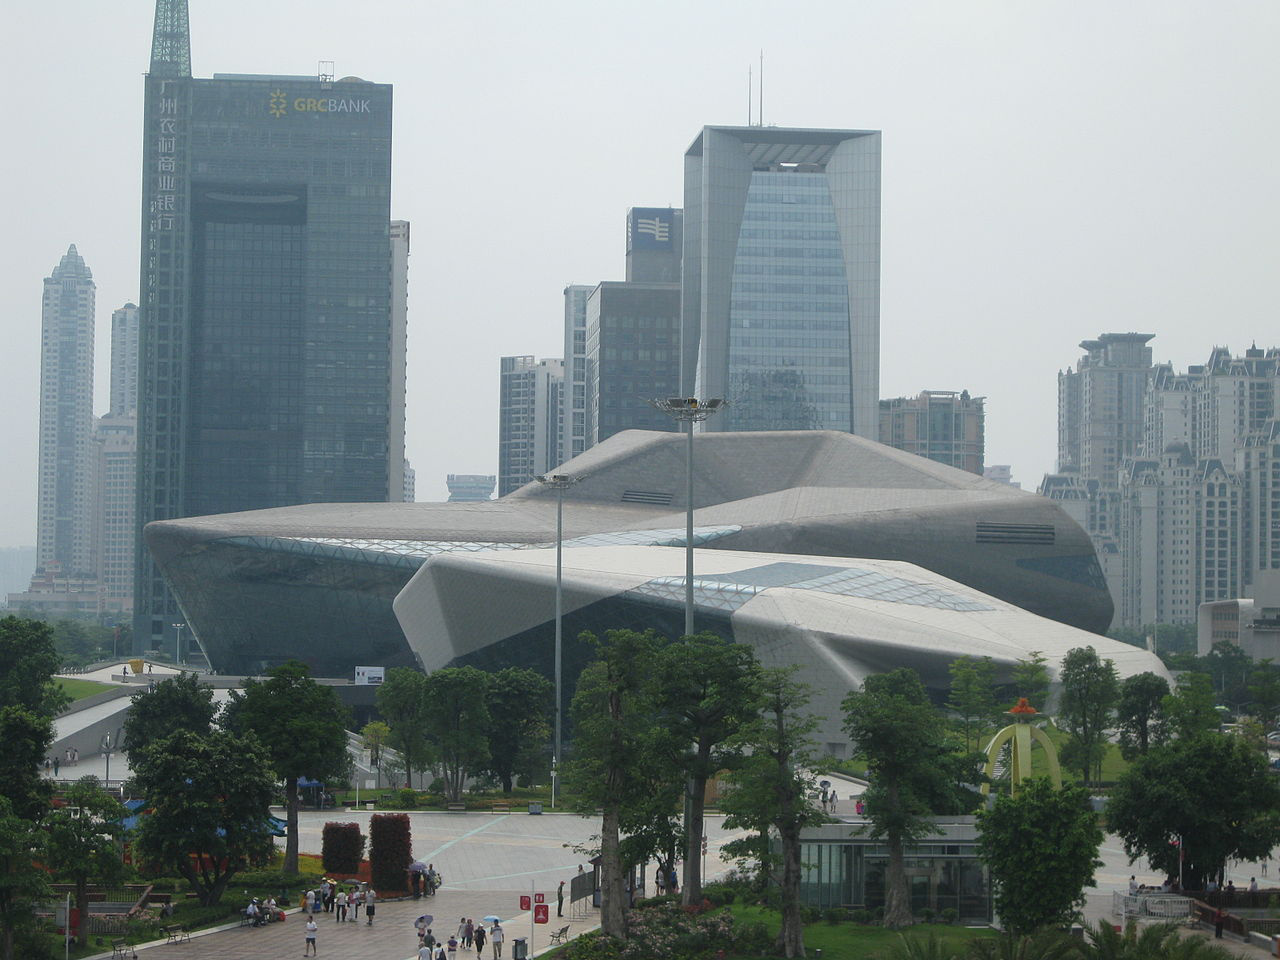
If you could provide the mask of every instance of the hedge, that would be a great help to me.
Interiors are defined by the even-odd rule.
[[[409,815],[405,814],[376,813],[370,819],[369,853],[371,880],[374,888],[380,891],[403,891],[407,885],[407,870],[412,860],[412,845]]]
[[[361,832],[357,823],[326,822],[322,832],[322,864],[326,873],[354,874],[358,872],[365,848],[366,838]]]

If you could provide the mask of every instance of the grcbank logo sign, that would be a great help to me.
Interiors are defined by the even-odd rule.
[[[290,100],[283,90],[276,89],[271,92],[267,110],[273,117],[281,118],[291,110],[298,113],[344,113],[371,114],[371,99],[357,98],[331,98],[297,97]]]

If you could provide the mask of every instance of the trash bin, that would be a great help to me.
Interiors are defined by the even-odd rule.
[[[528,956],[528,942],[526,937],[518,937],[513,939],[512,944],[512,960],[527,960]]]
[[[528,807],[528,813],[531,815],[541,815],[543,812],[543,804],[540,802],[529,802]]]

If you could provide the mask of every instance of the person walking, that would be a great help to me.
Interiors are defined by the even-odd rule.
[[[460,944],[464,941],[466,928],[466,918],[461,916],[455,937]]]
[[[456,960],[456,954],[459,942],[457,936],[450,936],[447,942],[447,960]]]
[[[304,928],[305,933],[304,952],[304,957],[308,955],[307,950],[310,950],[310,955],[317,955],[317,937],[318,925],[315,920],[314,916],[309,916]]]
[[[472,919],[468,917],[465,923],[462,941],[464,948],[468,950],[472,949],[475,927]]]
[[[562,917],[563,913],[564,893],[565,883],[562,879],[558,884],[557,893],[557,917]]]
[[[372,925],[374,919],[377,895],[374,888],[370,886],[365,894],[366,925]]]
[[[349,898],[349,906],[351,910],[351,916],[352,922],[358,922],[360,908],[364,900],[364,894],[361,888],[357,886],[352,888]]]
[[[1213,917],[1215,933],[1215,939],[1223,939],[1223,929],[1226,916],[1226,912],[1223,908],[1219,907],[1215,912]]]
[[[310,889],[305,892],[305,911],[308,916],[312,915],[315,911],[316,891]]]
[[[418,960],[433,960],[434,950],[433,946],[430,946],[425,943],[420,941],[420,945],[417,954]]]
[[[474,941],[477,957],[482,955],[487,936],[486,931],[483,925],[479,924],[474,927]]]
[[[335,907],[334,911],[335,917],[335,922],[346,922],[348,909],[348,895],[345,889],[339,889],[334,899]]]
[[[490,931],[490,938],[492,946],[494,960],[500,960],[502,953],[502,947],[505,937],[505,933],[499,921],[494,921]]]

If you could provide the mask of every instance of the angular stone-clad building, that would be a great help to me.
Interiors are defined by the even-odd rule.
[[[813,557],[902,561],[1008,604],[1084,630],[1103,631],[1112,619],[1111,601],[1087,536],[1056,504],[1039,497],[857,437],[833,431],[698,434],[695,438],[695,541],[706,552],[729,551]],[[434,504],[318,504],[150,523],[146,541],[212,665],[222,672],[253,673],[294,656],[322,675],[344,675],[356,664],[409,664],[430,659],[407,642],[391,604],[420,567],[443,554],[548,548],[555,544],[556,494],[533,483],[493,502]],[[592,546],[683,546],[685,515],[685,437],[671,433],[628,430],[563,465],[560,472],[586,478],[565,492],[564,534],[569,550]],[[549,594],[519,600],[544,630],[553,618],[553,597]],[[629,621],[669,629],[665,615],[648,609]],[[502,593],[503,603],[485,602],[498,617],[516,595]],[[669,630],[679,631],[678,612]]]

